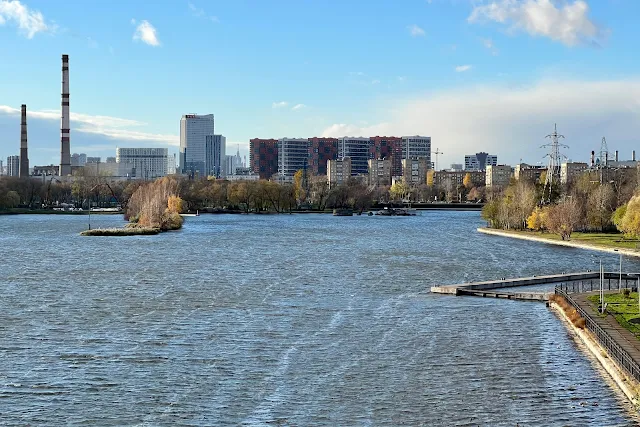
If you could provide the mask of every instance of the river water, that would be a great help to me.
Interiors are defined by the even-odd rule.
[[[428,292],[431,285],[536,274],[594,269],[599,256],[612,271],[619,267],[616,256],[478,234],[474,229],[483,224],[477,212],[424,212],[419,217],[336,217],[324,215],[206,215],[186,219],[183,230],[155,236],[92,238],[77,235],[87,226],[87,216],[0,216],[0,425],[275,425],[386,426],[409,425],[441,426],[575,426],[636,425],[640,420],[593,360],[585,355],[558,318],[541,303],[436,295]],[[119,216],[91,216],[93,227],[123,224]],[[640,270],[640,263],[625,258],[625,270]]]

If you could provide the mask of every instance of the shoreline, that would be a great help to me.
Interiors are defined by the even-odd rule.
[[[594,250],[604,252],[621,254],[634,257],[640,257],[640,251],[637,251],[624,248],[615,248],[607,247],[586,243],[580,243],[573,241],[553,240],[542,237],[527,235],[523,233],[481,227],[476,229],[477,231],[484,234],[518,239],[532,241],[560,246],[570,247],[579,249]]]
[[[618,389],[636,409],[640,407],[640,383],[633,378],[628,376],[608,355],[607,351],[601,347],[586,329],[584,330],[573,325],[567,317],[566,313],[557,304],[552,302],[548,305],[557,315],[564,324],[568,332],[572,332],[573,338],[577,341],[581,342],[588,351],[586,351],[588,358],[595,358],[608,375],[610,380],[617,385]]]

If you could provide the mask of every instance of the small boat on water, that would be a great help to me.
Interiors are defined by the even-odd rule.
[[[185,213],[179,214],[183,217],[195,217],[200,216],[199,213],[199,211],[196,211],[196,213]]]
[[[345,208],[339,209],[335,208],[337,209],[333,209],[333,216],[353,216],[353,210],[351,209]]]

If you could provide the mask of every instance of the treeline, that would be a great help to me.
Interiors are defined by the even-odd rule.
[[[602,180],[597,172],[584,173],[569,185],[554,184],[550,191],[543,186],[544,175],[539,182],[514,181],[500,193],[492,195],[483,209],[482,215],[490,227],[504,229],[545,231],[557,234],[564,240],[569,240],[573,231],[590,232],[606,232],[619,230],[630,236],[640,236],[640,196],[633,196],[638,187],[638,178],[635,170],[609,175],[607,180]],[[625,211],[630,204],[630,212],[635,212],[636,206],[634,200],[637,200],[639,229],[637,233],[623,230],[623,224],[635,223],[630,218],[632,214],[625,218]]]
[[[432,173],[425,183],[413,187],[400,181],[391,186],[370,186],[361,178],[352,177],[343,184],[329,187],[325,176],[304,176],[301,170],[295,175],[292,183],[262,180],[254,181],[230,181],[212,178],[192,179],[173,177],[177,193],[184,202],[184,208],[189,211],[212,209],[247,212],[288,212],[298,209],[323,210],[337,208],[349,208],[362,212],[377,203],[384,204],[409,200],[413,202],[438,200],[443,201],[480,201],[491,195],[484,187],[474,187],[467,178],[463,185],[456,186],[449,181],[442,185],[434,185]],[[55,178],[46,182],[32,178],[18,178],[4,177],[0,179],[0,209],[20,208],[41,209],[54,207],[64,203],[80,208],[121,206],[125,211],[137,188],[148,185],[143,181],[112,181],[108,177],[79,175],[69,182],[62,182]]]

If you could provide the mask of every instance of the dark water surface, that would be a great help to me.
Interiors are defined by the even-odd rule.
[[[242,216],[210,215],[187,219],[183,230],[151,237],[81,237],[87,216],[2,216],[0,224],[0,425],[268,425],[395,426],[399,425],[572,426],[637,425],[638,417],[590,358],[586,357],[545,304],[429,294],[430,285],[597,268],[594,263],[600,255],[610,269],[617,270],[617,256],[478,234],[474,229],[482,223],[477,212],[424,212],[421,217],[336,217],[320,215]],[[123,223],[118,216],[92,216],[92,224],[105,226]],[[625,258],[625,269],[640,270],[639,262]]]

